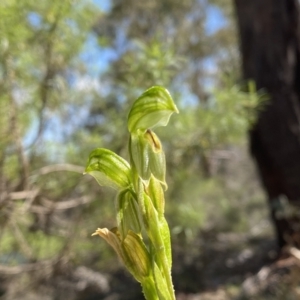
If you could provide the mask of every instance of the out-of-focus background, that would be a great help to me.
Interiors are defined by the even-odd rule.
[[[143,299],[140,287],[123,268],[113,251],[104,241],[91,235],[97,227],[115,227],[115,191],[99,187],[93,178],[82,174],[90,152],[96,147],[106,147],[126,158],[128,134],[126,128],[126,118],[130,106],[137,96],[152,85],[162,85],[168,89],[180,111],[180,115],[173,115],[168,127],[156,129],[166,152],[168,190],[166,196],[166,215],[172,235],[173,255],[173,279],[178,299],[299,299],[299,282],[295,279],[300,270],[275,266],[278,249],[266,196],[274,197],[262,189],[254,160],[250,157],[249,145],[252,141],[248,133],[260,122],[259,114],[272,106],[272,93],[245,66],[247,57],[254,55],[259,63],[250,65],[262,72],[259,59],[270,62],[267,56],[260,56],[268,42],[277,49],[282,41],[267,37],[275,24],[288,41],[297,29],[296,0],[276,10],[275,3],[257,4],[258,12],[290,12],[292,25],[286,30],[280,30],[280,14],[275,16],[276,22],[261,25],[257,11],[245,8],[247,1],[201,0],[126,0],[41,0],[1,0],[0,5],[0,299],[7,300],[63,299],[74,300],[136,300]],[[262,40],[266,45],[256,44],[255,33],[267,28]],[[291,77],[297,74],[293,55],[289,53],[289,64],[292,68]],[[249,39],[243,37],[240,49],[238,32],[247,30]],[[285,61],[275,57],[274,61],[282,66]],[[277,75],[269,68],[269,77]]]

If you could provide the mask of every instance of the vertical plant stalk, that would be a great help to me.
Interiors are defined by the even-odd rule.
[[[165,157],[160,140],[152,130],[158,126],[166,126],[172,113],[179,113],[168,91],[162,87],[154,86],[143,93],[134,103],[129,113],[127,124],[130,135],[128,147],[129,151],[130,163],[108,149],[99,148],[94,150],[90,155],[85,172],[93,176],[100,185],[110,186],[118,191],[117,202],[117,227],[110,230],[106,228],[96,230],[93,235],[98,235],[106,240],[113,248],[127,269],[142,286],[145,298],[149,300],[176,300],[171,275],[171,268],[172,264],[170,234],[167,222],[164,216],[164,207],[165,203],[164,192],[168,187],[165,180],[166,168]],[[143,234],[148,236],[145,240]]]

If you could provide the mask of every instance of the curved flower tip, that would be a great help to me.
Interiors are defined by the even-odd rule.
[[[124,261],[124,256],[123,252],[121,248],[121,242],[117,228],[113,228],[110,230],[106,228],[99,228],[91,235],[93,236],[98,235],[104,239],[115,251],[121,260]]]
[[[144,92],[134,103],[129,113],[128,120],[128,129],[130,133],[136,132],[138,129],[143,130],[160,126],[166,126],[171,116],[174,112],[178,113],[179,112],[168,90],[160,86],[153,86]]]
[[[94,236],[98,235],[102,237],[103,238],[107,237],[109,234],[109,230],[106,228],[99,228],[90,236]]]
[[[87,173],[93,176],[97,181],[101,185],[105,186],[109,186],[118,190],[129,186],[131,181],[131,171],[129,163],[121,157],[115,153],[107,149],[101,148],[97,148],[91,152],[85,171]]]

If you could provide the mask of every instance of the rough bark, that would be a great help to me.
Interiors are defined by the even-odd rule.
[[[294,205],[300,205],[300,53],[299,0],[235,0],[236,11],[240,35],[240,44],[241,48],[244,79],[253,79],[256,83],[258,89],[265,89],[271,99],[260,114],[257,122],[249,134],[251,151],[256,161],[261,178],[269,199],[271,214],[277,231],[279,246],[282,247],[289,243],[300,245],[300,222],[296,215],[277,218],[281,203],[279,199],[284,196]]]

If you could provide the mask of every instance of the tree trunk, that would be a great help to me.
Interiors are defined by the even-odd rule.
[[[258,118],[256,125],[252,128],[249,135],[251,152],[256,161],[263,185],[268,195],[272,217],[277,231],[279,245],[281,248],[287,244],[300,245],[300,218],[296,216],[298,209],[294,209],[293,214],[280,214],[283,206],[282,198],[286,197],[291,205],[300,205],[300,39],[299,0],[235,0],[236,9],[240,35],[240,41],[242,58],[243,74],[246,80],[253,79],[256,83],[258,89],[265,89],[270,99]]]

